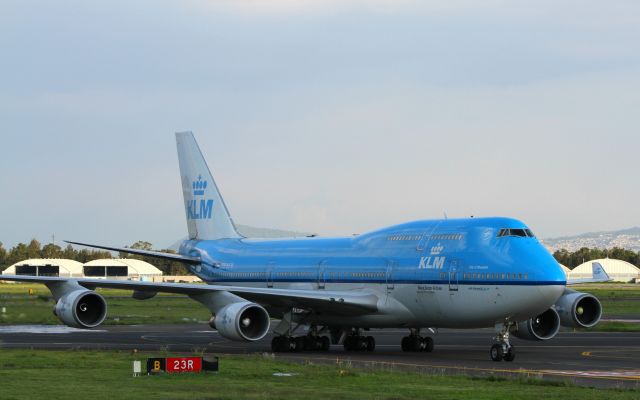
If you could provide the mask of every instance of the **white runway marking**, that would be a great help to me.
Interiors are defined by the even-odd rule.
[[[12,325],[10,326],[0,326],[0,333],[21,333],[44,334],[62,334],[84,332],[108,332],[105,330],[90,330],[74,328],[65,326],[53,325],[49,326],[47,325]]]

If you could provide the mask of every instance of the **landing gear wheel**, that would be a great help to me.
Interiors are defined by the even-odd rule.
[[[288,352],[290,349],[289,338],[285,336],[277,336],[272,339],[271,346],[273,352]]]
[[[328,337],[327,336],[323,336],[320,338],[320,342],[321,344],[320,349],[323,351],[328,351],[330,347],[330,341]]]
[[[375,341],[374,337],[370,336],[367,336],[366,339],[366,350],[370,352],[374,351],[375,347]]]
[[[432,338],[430,337],[426,337],[424,338],[423,339],[423,351],[428,352],[432,352],[434,347],[434,342]]]
[[[409,341],[409,345],[410,351],[417,352],[421,351],[422,343],[421,337],[417,336],[411,336]]]
[[[272,339],[271,344],[271,348],[272,352],[279,352],[279,336],[274,336]]]
[[[503,360],[509,362],[513,361],[515,358],[515,354],[516,356],[515,350],[513,346],[510,346],[506,354],[503,355]]]
[[[409,344],[410,339],[409,336],[405,336],[404,338],[403,336],[401,343],[401,347],[402,351],[406,352],[410,351]]]
[[[503,345],[495,343],[491,348],[490,352],[490,356],[492,360],[497,362],[502,361],[503,357],[503,351],[502,346]]]

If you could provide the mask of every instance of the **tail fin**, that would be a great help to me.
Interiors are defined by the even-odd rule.
[[[176,138],[179,164],[188,227],[189,239],[212,240],[224,238],[237,238],[242,237],[238,233],[231,217],[200,150],[192,132],[176,132]]]
[[[596,262],[592,262],[592,273],[593,279],[595,279],[603,281],[609,281],[610,279],[609,275],[606,272],[600,263]]]

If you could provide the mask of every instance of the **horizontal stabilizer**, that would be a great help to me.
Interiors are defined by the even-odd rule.
[[[124,247],[115,247],[91,244],[69,241],[65,241],[66,243],[101,249],[106,250],[139,255],[157,258],[189,264],[200,264],[202,263],[201,259],[192,257],[185,256],[178,254],[176,254],[154,251],[128,248]]]

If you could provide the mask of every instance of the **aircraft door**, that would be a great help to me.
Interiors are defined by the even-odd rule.
[[[387,265],[386,276],[386,282],[387,292],[393,291],[395,287],[394,278],[394,273],[396,272],[398,263],[396,262],[398,261],[390,260]]]
[[[449,291],[454,292],[458,291],[458,284],[459,276],[461,273],[461,269],[458,260],[452,259],[449,263]]]
[[[326,261],[322,260],[318,265],[318,270],[317,283],[318,289],[325,289],[326,277],[326,269],[327,265]]]
[[[274,274],[276,273],[274,272],[275,266],[275,262],[269,262],[266,269],[266,280],[267,288],[273,288]]]

